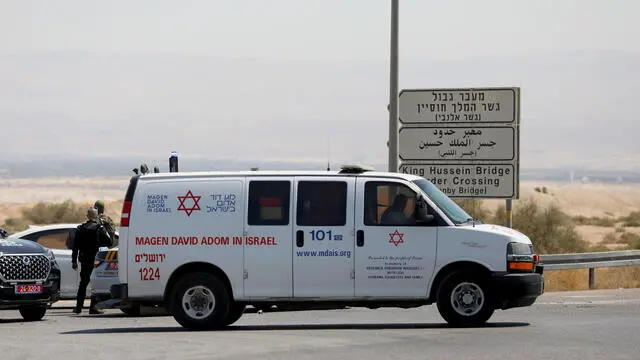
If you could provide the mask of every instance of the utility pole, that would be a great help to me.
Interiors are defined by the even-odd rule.
[[[391,17],[390,40],[390,85],[389,102],[390,106],[389,113],[389,131],[388,152],[389,156],[388,160],[389,172],[398,172],[398,48],[399,26],[399,0],[391,0]]]

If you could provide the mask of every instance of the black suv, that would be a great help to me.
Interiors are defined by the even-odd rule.
[[[59,300],[61,272],[52,252],[38,243],[22,239],[4,238],[0,233],[0,310],[18,310],[25,321],[40,321],[44,316],[49,306]]]

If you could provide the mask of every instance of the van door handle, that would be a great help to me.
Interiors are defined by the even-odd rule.
[[[296,243],[297,247],[303,247],[304,243],[304,234],[302,230],[298,230],[296,233]]]
[[[364,231],[362,230],[358,230],[357,233],[357,238],[356,243],[358,247],[360,247],[364,246]]]

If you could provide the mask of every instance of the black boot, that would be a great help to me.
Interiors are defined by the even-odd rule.
[[[103,312],[99,310],[96,309],[95,306],[97,302],[95,296],[92,296],[90,305],[89,314],[103,314]]]
[[[81,297],[77,297],[76,304],[76,306],[73,311],[76,314],[80,314],[82,311],[84,304],[84,299]]]

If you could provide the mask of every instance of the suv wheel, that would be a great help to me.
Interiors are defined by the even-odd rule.
[[[25,321],[38,321],[42,319],[45,315],[47,310],[47,306],[25,306],[19,308],[19,312]]]
[[[453,326],[462,327],[472,327],[484,325],[494,312],[493,299],[486,278],[482,277],[470,272],[456,272],[448,276],[441,284],[438,290],[437,299],[437,307],[443,319]]]
[[[223,326],[230,308],[230,297],[223,283],[215,276],[209,273],[192,273],[184,276],[179,280],[172,291],[171,312],[178,323],[184,327],[193,330],[205,330],[217,328]]]

